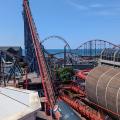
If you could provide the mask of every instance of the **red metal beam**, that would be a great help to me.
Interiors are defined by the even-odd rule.
[[[79,86],[71,85],[65,85],[67,86],[63,86],[62,89],[68,89],[73,91],[79,94],[84,97],[86,96],[86,93],[83,91],[82,90]]]
[[[84,69],[86,70],[81,70],[77,72],[76,72],[75,76],[81,79],[86,80],[87,74],[92,70],[90,69]]]
[[[79,103],[78,103],[75,101],[71,99],[67,96],[65,95],[61,95],[60,98],[61,99],[63,100],[68,104],[74,109],[87,119],[92,120],[105,120],[101,118],[99,114],[100,113],[95,113],[87,108],[89,107],[84,105],[83,105]]]
[[[38,66],[40,74],[40,77],[42,80],[43,87],[46,99],[47,99],[48,103],[49,104],[51,108],[53,108],[55,103],[55,99],[53,87],[51,81],[52,81],[48,72],[45,60],[44,55],[42,51],[42,46],[40,44],[39,38],[37,33],[35,25],[33,20],[32,17],[29,5],[28,0],[24,0],[23,2],[24,10],[25,13],[27,18],[31,34],[32,40],[34,46],[33,46],[35,50],[35,54],[37,59]]]
[[[99,109],[101,109],[101,110],[109,113],[115,116],[116,116],[120,117],[120,114],[118,114],[112,111],[101,106],[95,103],[83,98],[79,98],[82,99],[80,100],[86,103],[88,103],[88,105],[92,105]]]

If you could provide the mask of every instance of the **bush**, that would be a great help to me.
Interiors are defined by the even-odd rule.
[[[71,79],[74,74],[74,70],[72,68],[66,67],[64,68],[60,68],[58,71],[58,76],[61,81],[64,82],[71,80]]]

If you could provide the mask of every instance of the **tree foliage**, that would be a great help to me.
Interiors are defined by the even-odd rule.
[[[62,82],[66,82],[70,80],[71,80],[71,79],[74,74],[74,70],[72,68],[68,67],[63,67],[65,68],[60,68],[57,73],[59,78]]]

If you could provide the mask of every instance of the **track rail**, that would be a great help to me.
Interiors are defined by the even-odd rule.
[[[85,95],[87,94],[83,91],[81,89],[79,86],[71,85],[65,85],[67,86],[63,86],[62,89],[63,89],[67,90],[65,89],[71,90],[79,94],[83,97],[87,96]]]
[[[105,120],[101,118],[100,115],[97,114],[99,113],[95,113],[89,110],[88,107],[76,102],[77,101],[75,101],[71,99],[66,95],[61,95],[60,98],[61,99],[63,100],[68,104],[74,109],[81,114],[81,115],[90,120]]]
[[[38,66],[40,74],[40,77],[38,77],[42,79],[42,81],[43,87],[46,99],[47,99],[47,104],[49,104],[50,108],[53,108],[55,104],[55,97],[54,90],[52,85],[52,81],[49,74],[46,63],[44,55],[42,50],[42,46],[41,46],[37,31],[35,25],[35,24],[32,17],[31,11],[30,9],[28,0],[23,0],[24,14],[24,15],[27,19],[28,24],[30,29],[30,32],[32,39],[33,46],[35,50],[35,55],[37,59]]]
[[[92,70],[90,69],[84,69],[86,70],[81,70],[77,72],[76,72],[75,76],[83,80],[86,80],[87,74]]]
[[[96,39],[94,40],[90,40],[82,44],[78,47],[76,47],[78,48],[74,50],[77,52],[79,51],[82,57],[83,56],[93,56],[91,57],[95,56],[95,57],[99,56],[102,50],[106,48],[120,48],[120,46],[114,44],[110,42],[103,40]]]
[[[76,50],[80,49],[81,47],[89,43],[93,43],[97,45],[99,42],[100,44],[98,45],[103,45],[102,44],[105,46],[108,46],[106,45],[115,47],[120,48],[120,46],[114,44],[105,40],[96,39],[94,40],[90,40],[82,44],[78,47],[77,48]],[[101,46],[101,47],[102,47],[103,46]]]
[[[65,43],[66,46],[70,49],[71,49],[70,45],[68,43],[63,37],[56,35],[52,35],[45,38],[45,39],[41,41],[42,45],[45,41],[52,39],[55,39],[53,38],[60,40],[64,43]]]

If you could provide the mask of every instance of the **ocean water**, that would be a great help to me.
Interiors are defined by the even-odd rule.
[[[64,58],[64,49],[47,49],[47,51],[51,54],[55,54],[56,57],[60,58]],[[59,55],[59,53],[60,53],[60,54]]]
[[[88,49],[85,49],[75,50],[71,49],[73,50],[67,50],[65,51],[69,53],[70,52],[75,55],[78,56],[76,55],[81,56],[88,56],[93,55],[91,56],[99,55],[100,55],[100,54],[102,50],[103,49],[95,49],[97,50],[93,49],[92,50]],[[61,52],[61,54],[56,54],[57,57],[62,57],[63,59],[64,55],[64,52],[63,54],[64,50],[62,49],[48,49],[47,51],[52,54],[59,53]]]
[[[96,54],[99,55],[101,53],[102,49],[95,49],[97,50],[93,49],[92,50],[88,49],[83,49],[77,50],[77,51],[72,49],[71,51],[68,49],[65,51],[69,53],[70,52],[75,55],[77,56],[77,55],[82,56],[86,55],[85,56],[93,55],[94,57]],[[47,51],[51,54],[55,54],[55,56],[59,58],[63,58],[64,56],[64,49],[47,49]],[[23,55],[25,55],[25,51],[23,48]]]

